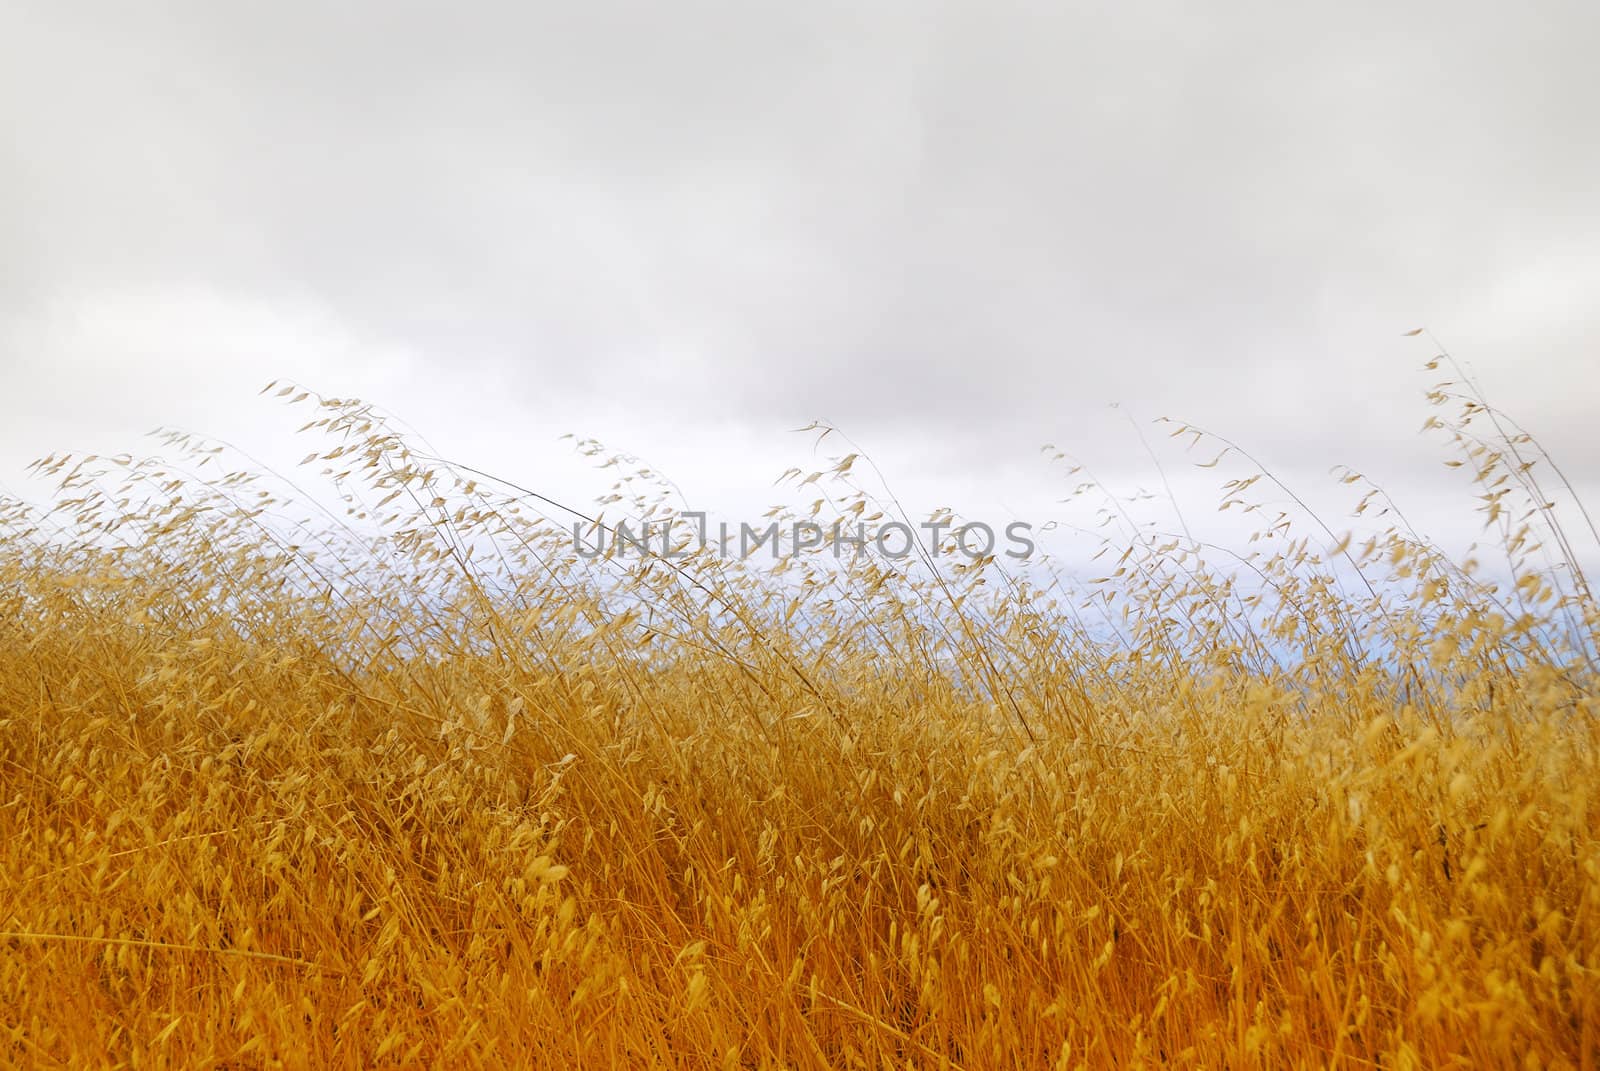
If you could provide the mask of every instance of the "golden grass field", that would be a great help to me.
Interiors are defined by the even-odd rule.
[[[698,555],[680,562],[580,560],[525,493],[430,456],[358,402],[310,398],[319,457],[350,506],[306,527],[267,476],[178,435],[162,461],[50,457],[38,467],[60,486],[49,508],[3,505],[0,546],[0,1060],[17,1067],[1593,1068],[1600,1064],[1600,708],[1595,687],[1597,608],[1577,562],[1593,528],[1551,502],[1564,483],[1536,447],[1462,388],[1441,387],[1434,424],[1459,450],[1465,506],[1486,511],[1485,567],[1446,560],[1390,514],[1348,546],[1314,519],[1259,508],[1261,539],[1234,556],[1143,536],[1112,546],[1097,582],[1054,589],[1003,565],[891,569],[881,560],[793,562],[783,571]],[[848,462],[815,483],[847,517],[894,507],[845,483]],[[1257,472],[1228,484],[1231,508],[1252,510],[1273,477]],[[645,478],[618,491],[630,509],[657,509]]]

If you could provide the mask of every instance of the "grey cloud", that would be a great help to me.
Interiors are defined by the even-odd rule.
[[[1084,409],[1120,400],[1141,413],[1189,416],[1308,468],[1409,442],[1422,414],[1413,367],[1428,355],[1394,336],[1424,320],[1464,345],[1489,386],[1589,474],[1600,470],[1586,427],[1598,317],[1591,287],[1543,309],[1516,288],[1523,275],[1599,281],[1599,80],[1588,53],[1600,20],[1588,4],[1383,6],[736,3],[664,5],[610,3],[505,5],[328,4],[13,7],[0,49],[0,119],[12,134],[2,179],[0,314],[36,327],[43,304],[189,287],[337,321],[375,347],[405,347],[423,365],[522,392],[652,411],[778,429],[821,415],[872,437],[948,444],[948,464],[980,466],[1072,433]],[[36,381],[10,332],[8,377]],[[1534,316],[1559,327],[1528,340]]]

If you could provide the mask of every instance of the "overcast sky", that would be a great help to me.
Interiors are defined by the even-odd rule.
[[[1068,484],[1039,461],[1041,442],[1072,450],[1119,487],[1159,480],[1128,418],[1189,418],[1247,445],[1303,487],[1341,461],[1365,468],[1425,514],[1445,498],[1470,528],[1470,500],[1442,474],[1440,445],[1420,437],[1428,344],[1400,333],[1427,324],[1557,456],[1573,479],[1600,492],[1600,452],[1591,424],[1600,376],[1600,7],[1588,2],[1414,4],[881,2],[83,4],[10,0],[0,23],[0,485],[36,498],[22,465],[52,450],[135,450],[157,424],[222,436],[277,460],[310,449],[291,435],[303,418],[255,395],[274,376],[384,404],[462,460],[568,495],[605,489],[555,438],[566,431],[598,436],[661,466],[699,503],[734,511],[778,499],[770,479],[811,459],[810,440],[788,432],[816,418],[837,422],[918,506],[1041,513]],[[1192,469],[1148,431],[1181,494],[1211,494],[1217,472]]]

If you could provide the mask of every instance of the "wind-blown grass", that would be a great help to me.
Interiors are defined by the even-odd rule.
[[[1600,738],[1593,661],[1599,616],[1569,539],[1518,431],[1476,431],[1493,411],[1445,386],[1436,401],[1467,405],[1442,422],[1475,471],[1514,582],[1496,588],[1400,528],[1348,548],[1313,519],[1263,517],[1263,548],[1252,556],[1139,537],[1116,550],[1104,581],[1073,589],[999,567],[792,560],[776,572],[700,554],[681,561],[589,561],[573,553],[556,504],[428,454],[356,401],[318,399],[323,462],[351,510],[305,526],[262,473],[222,470],[224,454],[174,435],[175,461],[46,459],[61,488],[52,512],[6,505],[0,527],[0,1051],[14,1066],[399,1067],[1594,1067],[1600,1048]],[[847,486],[827,500],[853,518],[896,505]],[[1262,472],[1228,486],[1243,509]],[[645,494],[635,516],[665,508]]]

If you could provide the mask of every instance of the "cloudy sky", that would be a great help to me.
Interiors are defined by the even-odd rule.
[[[789,431],[818,418],[845,428],[915,506],[1043,515],[1069,484],[1040,460],[1040,443],[1060,444],[1123,490],[1160,481],[1133,425],[1167,414],[1228,434],[1300,487],[1322,486],[1333,463],[1361,466],[1437,525],[1471,524],[1470,499],[1438,466],[1443,447],[1420,436],[1429,345],[1401,332],[1428,325],[1600,501],[1600,448],[1591,429],[1600,329],[1600,9],[1588,2],[1292,5],[1279,3],[755,2],[100,4],[11,0],[0,27],[0,488],[39,498],[22,466],[48,451],[135,450],[157,424],[223,437],[277,461],[310,449],[291,434],[303,417],[255,396],[275,376],[383,404],[459,458],[558,494],[594,495],[607,485],[556,438],[566,431],[595,436],[664,468],[697,504],[738,512],[779,499],[771,478],[812,458],[810,440]],[[1217,475],[1147,432],[1181,497],[1214,498]]]

